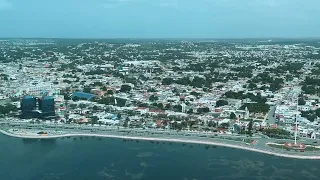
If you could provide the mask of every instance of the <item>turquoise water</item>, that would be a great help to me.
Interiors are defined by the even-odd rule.
[[[320,179],[320,161],[302,160],[298,160],[276,157],[257,153],[234,149],[210,146],[207,150],[204,145],[196,145],[176,143],[169,143],[142,141],[125,141],[117,139],[97,138],[86,137],[82,138],[68,138],[53,140],[24,140],[0,135],[0,180],[116,180],[125,180],[129,179],[144,180],[225,180],[249,180],[261,179],[284,180],[295,179],[299,180],[312,179]]]

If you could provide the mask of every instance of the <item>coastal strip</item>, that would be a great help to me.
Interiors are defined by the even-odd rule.
[[[193,140],[174,138],[169,138],[147,137],[143,137],[127,136],[113,135],[91,134],[82,133],[68,134],[55,135],[45,136],[33,136],[13,134],[3,130],[0,130],[0,133],[4,134],[8,136],[19,138],[32,139],[50,139],[64,137],[86,137],[84,136],[96,137],[114,138],[123,139],[140,140],[153,141],[158,141],[169,142],[184,143],[197,144],[210,145],[226,147],[238,149],[251,151],[280,157],[298,159],[310,159],[315,160],[320,159],[320,156],[308,156],[294,155],[282,153],[268,151],[255,148],[242,146],[238,145],[223,143],[208,141],[197,140]]]

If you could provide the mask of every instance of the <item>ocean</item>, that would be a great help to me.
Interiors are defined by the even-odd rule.
[[[320,179],[320,160],[300,160],[283,158],[252,152],[230,148],[191,144],[143,141],[126,141],[118,139],[85,137],[81,138],[61,138],[53,140],[26,140],[0,135],[0,180],[129,180],[133,179],[138,180],[250,180],[262,180],[266,179],[275,180],[288,180],[295,179],[299,180],[316,179]]]

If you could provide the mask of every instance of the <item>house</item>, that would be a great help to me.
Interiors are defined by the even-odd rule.
[[[148,114],[153,116],[162,115],[166,115],[166,112],[163,110],[150,110],[149,109]]]
[[[300,105],[299,107],[298,105],[298,110],[301,111],[309,111],[311,109],[310,106],[304,105]]]
[[[104,95],[104,91],[97,89],[92,89],[90,92],[95,95],[99,96],[100,97]]]
[[[137,107],[135,110],[136,113],[141,115],[145,114],[149,112],[149,108],[143,107]]]

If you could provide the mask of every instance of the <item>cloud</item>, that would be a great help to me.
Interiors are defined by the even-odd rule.
[[[12,9],[10,8],[12,8],[12,4],[7,0],[0,0],[0,10]]]
[[[125,4],[137,2],[139,2],[142,0],[107,0],[103,5],[102,3],[101,7],[109,9],[111,8],[115,8]]]
[[[159,6],[165,8],[178,8],[178,2],[176,1],[162,1],[164,2],[160,2]]]

